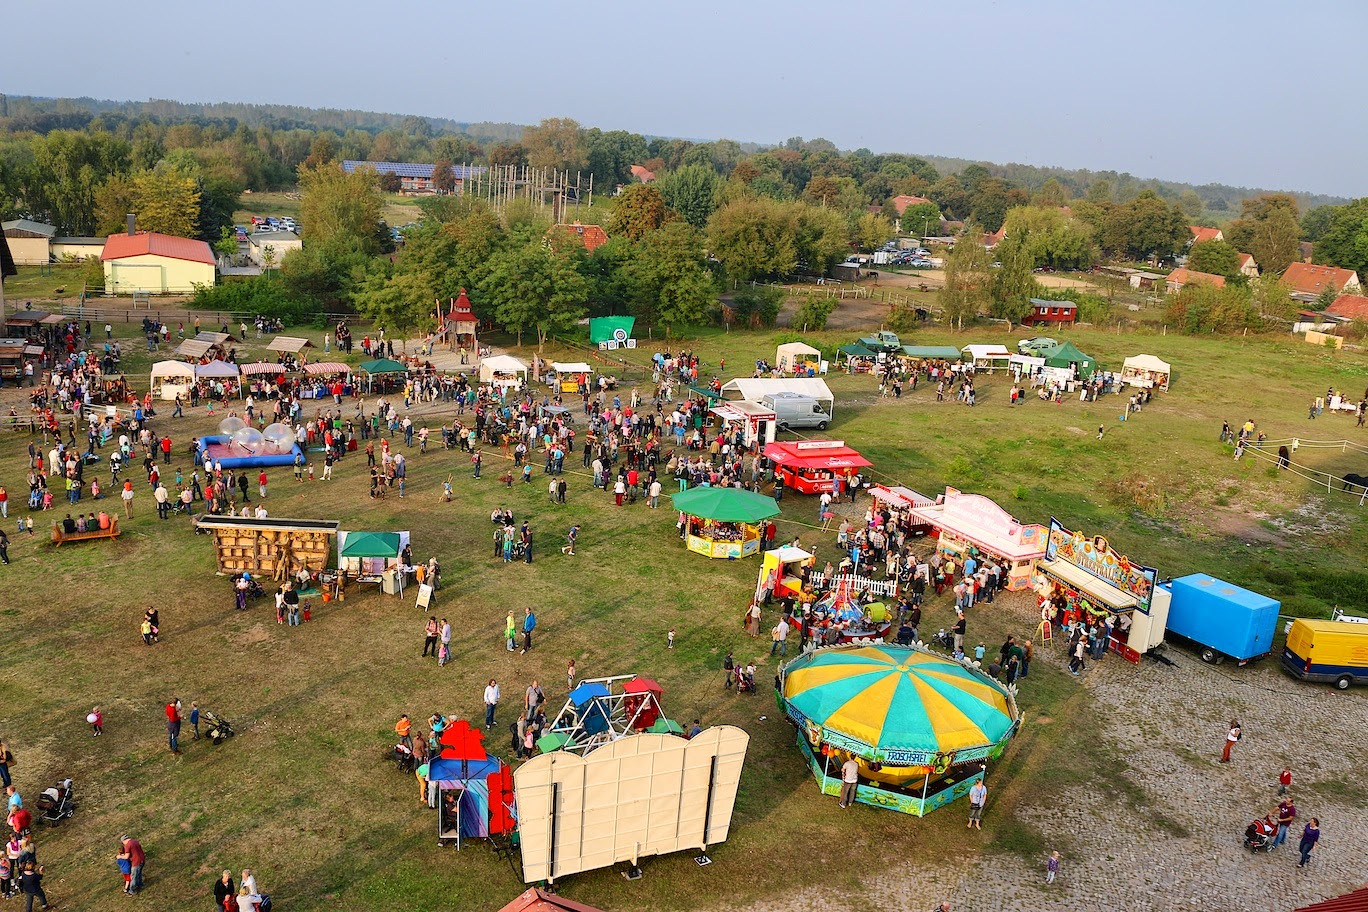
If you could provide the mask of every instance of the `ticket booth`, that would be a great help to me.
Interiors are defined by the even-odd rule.
[[[854,476],[871,464],[855,450],[846,446],[844,441],[816,440],[767,444],[763,453],[775,466],[776,474],[787,488],[803,494],[819,494],[834,491],[834,480],[838,475],[843,479]]]

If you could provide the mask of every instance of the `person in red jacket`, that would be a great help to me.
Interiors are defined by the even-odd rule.
[[[169,464],[171,460],[171,452],[173,444],[169,435],[164,435],[160,442],[160,447],[163,454],[164,463]]]
[[[179,755],[178,741],[181,725],[181,717],[180,713],[181,705],[179,699],[173,698],[165,707],[169,748],[173,754]]]
[[[145,862],[145,853],[139,841],[125,834],[121,838],[121,848],[127,853],[130,864],[130,880],[124,891],[129,894],[135,894],[141,890],[143,883],[143,869]]]

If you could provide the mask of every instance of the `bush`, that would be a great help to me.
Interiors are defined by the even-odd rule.
[[[92,293],[103,293],[105,285],[105,275],[102,261],[97,257],[85,257],[82,262],[82,278],[86,284],[88,290]]]
[[[810,298],[799,307],[792,321],[792,326],[807,331],[819,331],[825,328],[828,318],[837,305],[833,299],[818,299]]]
[[[198,285],[188,304],[191,308],[255,315],[278,319],[292,325],[303,322],[310,309],[305,302],[293,294],[286,285],[273,277],[263,276],[249,279],[229,280],[215,286]]]
[[[730,305],[739,322],[748,326],[773,326],[786,295],[785,290],[781,288],[762,286],[744,286],[734,294]]]

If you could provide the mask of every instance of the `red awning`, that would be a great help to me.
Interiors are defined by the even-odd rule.
[[[287,372],[285,366],[280,364],[265,362],[256,362],[247,364],[241,366],[241,373],[248,376],[263,375],[275,375],[280,373]]]
[[[304,365],[304,370],[311,375],[321,375],[342,373],[343,374],[350,373],[350,367],[344,363],[338,362],[317,362]]]
[[[872,464],[855,450],[835,441],[822,447],[820,441],[807,441],[796,443],[772,443],[765,446],[764,455],[778,465],[800,469],[817,469],[836,470],[865,467]]]

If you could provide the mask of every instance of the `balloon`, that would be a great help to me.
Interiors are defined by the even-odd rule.
[[[220,422],[219,427],[220,434],[231,437],[239,430],[245,427],[246,423],[241,418],[235,417],[226,417]]]
[[[233,442],[244,449],[254,452],[262,448],[264,441],[261,431],[250,427],[244,427],[233,433]]]
[[[274,423],[265,427],[262,434],[268,446],[272,447],[281,452],[289,452],[295,444],[295,433],[289,426],[283,423]]]

